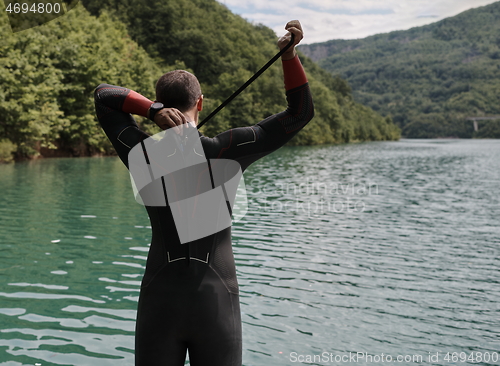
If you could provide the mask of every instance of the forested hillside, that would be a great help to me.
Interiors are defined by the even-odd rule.
[[[410,137],[491,137],[500,138],[500,121],[479,121],[479,132],[474,132],[472,122],[466,120],[467,117],[500,115],[500,1],[490,5],[470,10],[427,26],[372,36],[357,40],[337,40],[298,47],[307,55],[311,57],[332,74],[345,78],[352,87],[354,99],[385,115],[390,115],[396,124],[401,127],[403,136]]]
[[[93,88],[103,82],[130,87],[154,100],[154,83],[163,73],[178,68],[188,69],[199,77],[205,97],[205,109],[201,119],[220,103],[277,52],[276,37],[268,27],[252,25],[240,17],[233,14],[223,5],[211,0],[163,0],[95,1],[82,1],[88,10],[80,5],[64,16],[39,27],[12,34],[5,14],[0,15],[0,29],[2,36],[0,47],[0,162],[40,154],[48,156],[67,155],[80,156],[112,153],[112,149],[96,122],[93,104]],[[291,144],[314,144],[370,140],[397,139],[400,132],[390,120],[353,101],[349,88],[343,80],[331,76],[308,59],[303,59],[310,81],[316,108],[316,116],[309,126],[293,140]],[[284,109],[285,103],[281,66],[277,63],[207,125],[203,132],[210,136],[229,127],[246,126]],[[159,131],[151,122],[140,119],[141,126],[152,134]]]

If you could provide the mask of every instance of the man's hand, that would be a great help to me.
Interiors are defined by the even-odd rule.
[[[288,32],[278,40],[278,45],[281,50],[289,43],[291,38],[292,32],[295,36],[293,45],[282,55],[282,59],[285,60],[293,59],[296,55],[295,46],[300,43],[303,38],[303,33],[301,23],[297,20],[292,20],[286,24],[285,28]]]
[[[188,123],[186,118],[178,109],[172,108],[164,108],[156,113],[154,117],[154,122],[163,130],[174,127],[179,126]],[[175,132],[180,133],[181,128],[177,128]]]

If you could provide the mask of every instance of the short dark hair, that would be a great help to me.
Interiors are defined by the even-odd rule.
[[[198,79],[192,74],[184,70],[174,70],[163,75],[156,83],[156,100],[164,104],[165,107],[178,109],[182,112],[186,112],[195,106],[199,98],[202,94],[200,85]]]

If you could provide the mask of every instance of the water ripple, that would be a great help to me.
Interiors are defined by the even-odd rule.
[[[336,355],[358,352],[428,356],[430,352],[497,352],[500,335],[500,232],[498,222],[500,206],[500,140],[473,141],[455,140],[405,140],[398,142],[384,142],[337,146],[284,148],[256,163],[245,174],[250,210],[243,220],[233,225],[234,252],[240,286],[245,366],[290,365],[290,353],[310,355],[326,352]],[[0,166],[0,190],[7,193],[0,203],[0,300],[0,365],[132,365],[135,320],[139,289],[151,237],[146,211],[134,201],[127,172],[116,158],[94,159],[56,159]]]

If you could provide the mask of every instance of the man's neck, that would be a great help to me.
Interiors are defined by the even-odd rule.
[[[188,111],[184,113],[185,118],[186,116],[187,121],[191,123],[191,122],[194,123],[195,127],[198,123],[199,113],[195,108],[192,110]]]

